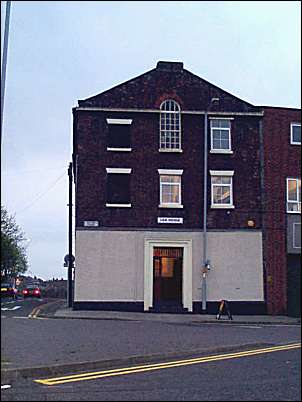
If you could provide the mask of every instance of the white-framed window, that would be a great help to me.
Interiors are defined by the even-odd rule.
[[[211,136],[211,148],[210,153],[232,153],[231,144],[231,118],[211,118],[210,122]]]
[[[301,123],[291,123],[290,130],[290,143],[293,145],[301,145]]]
[[[183,208],[181,198],[181,176],[184,170],[178,170],[158,169],[160,177],[160,202],[159,207],[170,208]]]
[[[211,180],[211,208],[234,208],[233,201],[233,177],[234,171],[216,171],[210,170]]]
[[[181,152],[181,118],[180,107],[176,101],[170,99],[164,101],[160,106],[160,132],[159,151],[172,152]]]
[[[297,178],[287,178],[287,213],[301,213],[301,179]]]

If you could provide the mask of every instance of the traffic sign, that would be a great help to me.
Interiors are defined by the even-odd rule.
[[[68,253],[66,256],[65,254],[64,261],[64,262],[68,264],[69,262],[70,256]],[[72,263],[76,260],[75,259],[74,255],[71,255],[71,261]]]

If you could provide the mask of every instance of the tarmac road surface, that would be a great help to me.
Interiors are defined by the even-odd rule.
[[[185,366],[164,368],[157,370],[141,372],[139,371],[121,375],[116,375],[83,381],[56,383],[49,385],[38,383],[31,379],[18,381],[10,388],[2,391],[2,401],[17,401],[21,400],[34,401],[134,401],[175,401],[248,401],[301,401],[300,349],[287,349],[269,353],[253,354],[242,357],[208,361],[196,364],[189,364]]]
[[[27,369],[27,377],[11,377],[11,381],[2,383],[7,386],[1,393],[4,400],[164,400],[298,400],[301,392],[300,379],[300,352],[301,326],[297,324],[266,325],[261,323],[245,324],[235,320],[231,323],[217,323],[194,322],[183,321],[180,316],[173,322],[159,321],[149,321],[150,316],[138,315],[142,319],[128,320],[121,314],[107,314],[105,319],[90,319],[88,312],[86,319],[50,318],[54,315],[39,317],[37,311],[53,304],[49,303],[43,306],[47,300],[34,300],[33,299],[1,302],[2,310],[1,314],[2,362],[2,372],[24,373]],[[194,364],[171,366],[167,364],[171,361],[210,356],[229,353],[234,354],[249,350],[261,349],[274,348],[273,352],[220,360],[202,361]],[[115,375],[78,381],[73,381],[80,372],[92,372],[106,370],[114,370]],[[132,369],[129,375],[119,375],[116,369],[159,363],[163,363],[166,368],[144,371]],[[45,383],[35,383],[36,380],[69,375],[74,379],[70,382],[56,382],[50,386]],[[298,344],[297,348],[275,350],[279,345]],[[51,370],[51,376],[45,372],[45,368]]]

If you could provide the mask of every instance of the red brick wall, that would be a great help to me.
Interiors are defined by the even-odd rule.
[[[182,115],[182,153],[159,153],[159,113],[120,113],[77,111],[77,145],[78,167],[76,209],[77,227],[83,226],[83,220],[101,220],[101,227],[114,227],[173,228],[168,224],[157,224],[157,217],[164,216],[183,217],[183,225],[174,226],[179,229],[201,229],[203,222],[203,161],[204,115]],[[261,205],[259,143],[259,117],[236,116],[232,122],[232,146],[234,153],[230,155],[216,154],[209,154],[209,170],[234,170],[233,186],[235,210],[210,209],[210,175],[208,179],[208,225],[210,229],[247,229],[247,219],[255,219],[256,228],[261,228]],[[131,196],[132,208],[106,208],[106,171],[108,167],[132,168],[131,179]],[[182,197],[183,209],[166,209],[158,208],[159,200],[159,175],[157,169],[183,169],[182,182]],[[111,152],[106,150],[106,121],[108,117],[123,118],[132,118],[131,130],[132,152]]]
[[[264,154],[264,185],[265,189],[264,212],[264,253],[266,276],[266,293],[268,313],[273,314],[287,314],[287,290],[286,235],[286,177],[301,177],[301,147],[299,146],[290,144],[290,122],[301,122],[301,116],[300,111],[294,109],[278,108],[265,108],[263,124]]]
[[[204,115],[182,114],[182,145],[183,153],[159,153],[159,113],[149,113],[93,112],[74,110],[74,155],[78,154],[78,166],[76,208],[76,226],[83,226],[83,220],[101,220],[101,226],[114,227],[172,228],[172,225],[157,224],[157,216],[183,217],[185,224],[174,226],[180,229],[201,229],[203,220],[203,167]],[[159,109],[161,102],[168,98],[174,99],[180,104],[181,110],[204,111],[209,104],[212,97],[218,97],[219,101],[214,110],[228,112],[256,112],[260,110],[184,69],[181,63],[160,63],[156,68],[100,94],[79,102],[80,107],[124,108],[137,109]],[[261,228],[261,207],[259,137],[259,117],[251,116],[235,116],[232,125],[232,147],[234,151],[233,155],[209,154],[209,169],[218,170],[234,170],[234,210],[221,210],[208,208],[208,224],[210,229],[247,229],[247,219],[255,219],[256,228]],[[106,208],[106,176],[105,167],[125,167],[132,168],[131,179],[132,209]],[[182,197],[183,209],[159,209],[159,177],[157,168],[183,169],[182,184]],[[106,152],[106,121],[109,117],[134,119],[131,126],[132,152],[122,153]],[[210,195],[210,176],[208,182],[208,194]],[[208,196],[208,207],[210,207],[210,196]]]

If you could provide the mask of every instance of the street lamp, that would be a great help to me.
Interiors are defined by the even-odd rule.
[[[210,262],[207,258],[207,181],[208,159],[208,113],[212,104],[215,102],[219,102],[219,98],[211,98],[210,102],[206,108],[204,116],[204,204],[203,227],[203,258],[202,281],[202,310],[205,311],[206,309],[207,291],[206,276],[208,271],[210,267]]]
[[[5,87],[6,78],[7,60],[8,47],[9,27],[10,15],[11,1],[7,1],[6,4],[6,9],[5,24],[4,31],[3,52],[2,56],[1,75],[1,146],[2,144],[2,138],[3,118],[4,107]]]
[[[74,257],[72,254],[72,198],[72,181],[73,175],[72,171],[73,167],[72,163],[70,163],[68,168],[69,186],[69,198],[68,209],[69,213],[68,220],[68,257],[66,261],[64,261],[68,264],[67,287],[67,297],[68,307],[73,307],[73,289],[72,276],[72,272]]]

